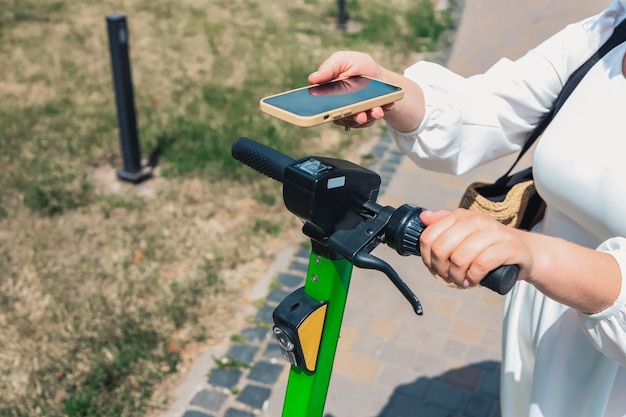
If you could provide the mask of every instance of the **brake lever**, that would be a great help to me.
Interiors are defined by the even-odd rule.
[[[392,216],[396,209],[392,207],[382,207],[377,205],[373,217],[363,221],[351,229],[337,231],[324,240],[324,245],[348,260],[354,265],[360,268],[378,270],[386,275],[411,305],[417,315],[423,315],[423,308],[418,298],[389,264],[369,253],[384,240],[385,231]]]
[[[373,269],[384,273],[391,281],[411,305],[417,315],[423,315],[423,308],[420,301],[412,290],[407,285],[390,265],[381,259],[363,251],[359,251],[356,255],[353,261],[352,261],[355,266],[366,269]]]

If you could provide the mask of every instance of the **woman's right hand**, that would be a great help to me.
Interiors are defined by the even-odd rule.
[[[418,127],[424,117],[424,100],[421,88],[414,82],[381,66],[369,55],[365,53],[352,51],[340,51],[334,53],[319,66],[318,70],[309,75],[308,80],[311,84],[319,84],[343,77],[359,75],[364,75],[399,86],[404,88],[404,98],[396,103],[390,103],[361,112],[343,119],[335,120],[335,124],[349,128],[359,128],[371,126],[378,120],[384,118],[388,124],[399,131],[409,131]]]
[[[366,53],[350,51],[339,51],[334,53],[319,66],[318,70],[309,75],[309,82],[312,84],[318,84],[330,81],[338,78],[359,75],[364,75],[379,79],[383,76],[381,68],[375,60]]]
[[[379,64],[369,55],[361,52],[347,51],[340,51],[334,53],[319,66],[318,70],[309,75],[308,80],[311,84],[321,84],[339,78],[359,75],[363,75],[382,80],[383,76],[383,71]],[[379,119],[383,118],[386,111],[393,109],[395,103],[390,103],[381,107],[375,107],[365,112],[361,112],[346,118],[334,121],[335,124],[343,126],[347,128],[359,128],[371,126]]]

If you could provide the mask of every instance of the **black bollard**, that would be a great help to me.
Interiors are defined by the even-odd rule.
[[[119,128],[123,160],[123,169],[117,171],[118,178],[135,183],[139,183],[152,175],[152,167],[141,167],[141,155],[138,137],[133,88],[130,65],[128,35],[128,30],[125,16],[118,14],[113,14],[106,17],[108,32],[112,68]]]
[[[338,0],[338,19],[337,26],[339,29],[346,30],[347,27],[348,15],[346,8],[345,0]]]

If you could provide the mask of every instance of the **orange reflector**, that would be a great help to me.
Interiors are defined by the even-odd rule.
[[[328,304],[323,304],[304,319],[298,328],[298,337],[299,337],[305,362],[306,369],[311,372],[315,371],[321,341],[322,333]]]

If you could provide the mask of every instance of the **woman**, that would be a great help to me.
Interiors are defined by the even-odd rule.
[[[477,213],[461,210],[422,213],[421,220],[428,226],[421,237],[420,248],[423,261],[431,272],[460,287],[475,287],[488,272],[503,264],[518,264],[521,269],[518,283],[507,297],[505,309],[501,399],[503,416],[562,416],[605,417],[626,415],[626,285],[622,285],[626,274],[626,141],[622,121],[626,107],[626,42],[609,52],[582,80],[538,142],[533,164],[536,187],[547,204],[545,219],[531,232],[509,228]],[[308,77],[311,83],[322,83],[338,77],[365,74],[404,87],[405,99],[382,108],[378,107],[338,122],[348,128],[366,127],[384,118],[400,148],[423,168],[460,175],[478,165],[519,150],[543,114],[547,112],[570,74],[600,47],[626,15],[626,0],[614,0],[603,13],[570,25],[516,61],[501,60],[484,74],[463,78],[435,64],[420,61],[399,75],[382,67],[366,54],[355,52],[336,52]]]

